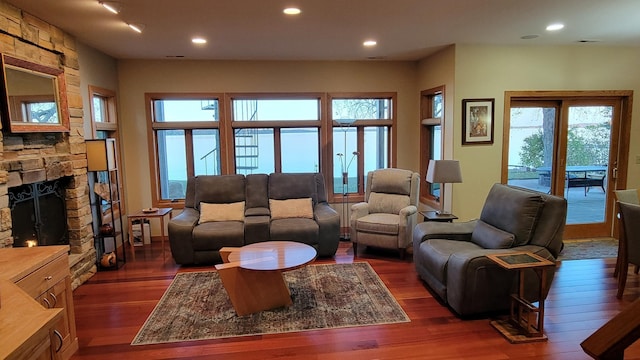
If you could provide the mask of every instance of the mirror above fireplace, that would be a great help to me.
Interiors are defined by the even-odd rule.
[[[64,75],[63,70],[33,63],[6,55],[2,55],[2,103],[1,112],[3,127],[14,133],[39,132],[69,132],[69,120]]]

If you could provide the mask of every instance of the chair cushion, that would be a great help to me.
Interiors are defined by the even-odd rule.
[[[533,234],[540,212],[544,205],[544,201],[540,194],[511,187],[496,184],[491,189],[488,195],[481,213],[480,220],[509,233],[513,234],[515,238],[513,246],[517,246],[527,244],[530,240]]]
[[[296,241],[311,245],[317,245],[319,236],[319,226],[314,220],[305,218],[288,218],[282,219],[272,220],[270,224],[270,240]]]
[[[408,195],[389,194],[383,193],[371,192],[369,196],[369,213],[382,213],[399,214],[400,210],[410,205],[410,199]]]
[[[291,199],[281,200],[269,199],[269,205],[272,219],[274,220],[278,219],[293,218],[302,218],[313,219],[312,198],[302,198],[300,199]]]
[[[192,245],[194,251],[201,251],[218,250],[223,247],[227,246],[236,247],[244,246],[244,223],[237,221],[229,221],[227,222],[207,222],[196,226],[193,231],[192,236]]]
[[[245,203],[243,200],[242,202],[238,202],[226,204],[206,203],[200,203],[200,212],[199,225],[206,222],[225,221],[244,221],[244,211]]]
[[[373,213],[357,219],[355,227],[357,231],[382,234],[395,235],[399,234],[399,223],[400,219],[399,215],[382,213]]]
[[[515,239],[514,235],[505,231],[499,229],[479,219],[471,235],[471,241],[485,249],[506,249],[512,247]]]

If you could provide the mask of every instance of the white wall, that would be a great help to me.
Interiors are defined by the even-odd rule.
[[[78,59],[80,66],[80,89],[82,97],[84,113],[83,114],[85,139],[89,139],[93,137],[91,130],[91,112],[89,90],[89,86],[96,86],[116,92],[118,89],[117,61],[111,57],[82,43],[77,43]]]
[[[455,185],[452,211],[463,220],[478,217],[491,184],[500,182],[505,91],[530,90],[633,90],[637,95],[640,91],[640,78],[637,71],[640,60],[640,48],[618,47],[609,47],[598,44],[582,44],[574,46],[553,47],[549,46],[531,47],[516,46],[512,47],[457,45],[455,56],[455,102],[453,149],[455,158],[461,161],[464,183]],[[493,145],[461,146],[461,100],[469,98],[495,98],[495,133]],[[635,156],[640,154],[640,139],[640,112],[635,111],[632,115],[631,138],[627,187],[634,188],[640,187],[640,165],[635,164]]]

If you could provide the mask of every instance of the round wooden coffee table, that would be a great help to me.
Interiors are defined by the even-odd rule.
[[[224,263],[215,266],[237,314],[240,316],[284,306],[290,306],[292,302],[289,290],[283,278],[282,272],[302,267],[314,261],[318,252],[311,246],[302,243],[287,241],[268,241],[248,245],[238,248],[225,247],[219,250]]]

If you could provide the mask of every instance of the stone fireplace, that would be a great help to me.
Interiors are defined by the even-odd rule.
[[[65,197],[67,177],[9,188],[9,203],[11,211],[13,247],[25,247],[59,245],[69,245]]]
[[[75,39],[61,30],[5,2],[0,0],[0,53],[45,66],[64,70],[70,128],[68,132],[49,132],[13,133],[3,125],[0,141],[0,248],[14,246],[15,236],[13,226],[14,220],[11,213],[9,193],[16,189],[57,181],[65,185],[60,194],[64,203],[68,241],[70,248],[70,267],[72,279],[72,285],[74,289],[96,273],[96,256],[94,247],[91,210],[88,181],[82,98],[80,86],[80,72]]]

